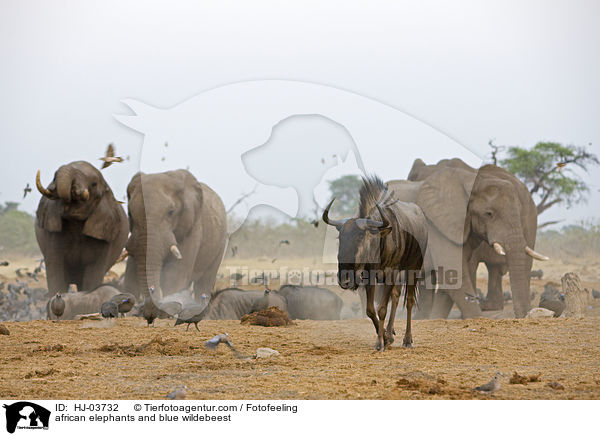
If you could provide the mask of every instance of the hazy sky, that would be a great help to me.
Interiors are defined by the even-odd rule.
[[[41,167],[44,185],[49,183],[56,168],[63,163],[84,158],[96,164],[108,143],[115,142],[119,154],[132,156],[126,164],[114,165],[103,173],[120,199],[128,182],[139,166],[143,136],[119,123],[112,115],[132,113],[120,100],[131,98],[159,108],[171,108],[211,88],[242,81],[269,79],[296,80],[332,86],[393,106],[447,135],[482,158],[488,153],[487,142],[493,138],[497,144],[531,146],[542,139],[587,146],[600,155],[600,30],[597,24],[600,13],[598,1],[405,2],[400,4],[337,2],[205,2],[193,5],[182,2],[54,2],[4,1],[0,2],[0,106],[2,161],[0,165],[0,201],[20,201],[26,182],[34,186],[35,171]],[[550,209],[539,220],[596,217],[600,200],[600,169],[596,168],[584,178],[593,187],[589,203],[568,210]],[[40,196],[36,191],[21,204],[24,210],[34,211]],[[396,179],[407,176],[402,168]],[[381,170],[390,175],[390,167]]]

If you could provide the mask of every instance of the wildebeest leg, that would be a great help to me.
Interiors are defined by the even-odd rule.
[[[400,292],[397,286],[393,285],[386,285],[386,287],[391,286],[391,307],[390,316],[385,336],[385,346],[391,345],[394,341],[394,327],[395,317],[400,296]],[[386,294],[388,293],[386,290]]]
[[[379,303],[377,311],[378,317],[378,326],[377,331],[378,337],[375,348],[379,351],[384,351],[385,347],[385,320],[387,313],[389,299],[392,288],[386,285],[384,289],[384,295]],[[390,316],[393,317],[393,315]]]
[[[413,342],[412,338],[411,325],[411,313],[415,300],[415,296],[416,284],[406,284],[406,299],[407,319],[406,330],[403,342],[403,347],[411,348]]]
[[[370,284],[365,285],[366,299],[367,299],[366,306],[366,312],[367,316],[371,319],[376,330],[376,333],[379,334],[379,328],[377,316],[375,311],[374,302],[374,296],[375,286]]]

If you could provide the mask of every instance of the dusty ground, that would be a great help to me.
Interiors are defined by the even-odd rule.
[[[488,398],[471,392],[471,388],[488,381],[498,369],[507,375],[495,399],[600,399],[600,332],[600,302],[596,300],[586,319],[513,320],[510,301],[502,312],[484,312],[489,319],[416,321],[413,325],[414,349],[399,348],[405,324],[401,321],[396,324],[397,338],[393,348],[381,354],[372,350],[375,340],[374,328],[368,319],[336,321],[297,321],[295,326],[269,328],[241,325],[239,321],[201,321],[199,333],[192,327],[188,333],[183,325],[174,329],[172,320],[158,320],[156,328],[147,328],[143,319],[127,318],[111,323],[104,321],[60,321],[4,322],[11,335],[0,335],[0,398],[75,399],[159,399],[174,388],[186,384],[189,399],[411,399]],[[536,306],[544,284],[549,281],[560,282],[560,276],[569,271],[578,272],[585,287],[600,289],[600,261],[596,259],[575,259],[567,263],[559,260],[534,264],[534,269],[544,268],[544,279],[532,281],[532,289],[537,295],[531,306]],[[251,355],[259,346],[277,349],[282,355],[266,360],[238,360],[225,346],[214,352],[203,347],[205,340],[227,331],[241,353]],[[38,262],[31,259],[11,259],[11,266],[2,270],[2,280],[14,280],[14,269],[19,265],[33,269]],[[540,374],[541,381],[518,386],[507,382],[515,371],[524,376]],[[331,287],[344,299],[346,314],[350,305],[358,300],[356,294]],[[269,259],[252,264],[236,258],[237,265],[268,269],[275,267]],[[291,267],[319,267],[318,262],[301,259],[296,263],[285,261]],[[478,272],[478,286],[485,291],[487,286],[484,266]],[[554,381],[563,385],[565,390],[554,390],[546,384]],[[228,286],[226,268],[218,287]],[[261,289],[261,286],[241,286],[247,289]],[[507,275],[503,287],[510,288]],[[115,268],[119,274],[124,265]],[[39,285],[46,286],[43,277]]]
[[[600,336],[598,332],[598,317],[584,319],[516,320],[432,320],[415,322],[413,327],[415,343],[413,350],[399,347],[404,326],[399,324],[397,341],[391,349],[382,354],[372,350],[375,338],[373,328],[368,320],[326,321],[299,321],[293,326],[271,328],[241,325],[239,321],[204,321],[200,323],[200,332],[180,326],[174,329],[172,321],[160,320],[156,328],[146,328],[142,319],[128,318],[111,323],[104,321],[37,321],[17,323],[3,323],[10,331],[10,336],[0,336],[0,398],[73,399],[159,399],[176,386],[187,385],[190,399],[376,399],[488,398],[471,392],[470,388],[488,381],[498,369],[507,375],[502,388],[494,397],[498,399],[600,399]],[[227,331],[240,353],[253,354],[259,346],[277,349],[282,355],[263,360],[239,360],[223,345],[216,351],[208,351],[202,343],[214,335]],[[510,385],[507,380],[515,371],[524,376],[539,374],[541,381],[522,385]],[[559,382],[566,389],[557,391],[546,385],[553,380]]]

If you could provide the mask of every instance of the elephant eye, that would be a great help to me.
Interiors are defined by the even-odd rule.
[[[490,211],[486,211],[485,214],[486,217],[491,218],[493,215],[494,214]]]
[[[174,215],[175,211],[175,209],[170,209],[168,212],[168,216],[170,216],[170,217]]]
[[[90,185],[94,188],[98,185],[96,184],[98,183],[94,182]]]

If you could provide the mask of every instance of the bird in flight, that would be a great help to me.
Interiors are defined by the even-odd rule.
[[[103,164],[101,168],[104,169],[116,162],[123,162],[123,158],[121,157],[115,157],[115,149],[112,143],[108,145],[108,146],[104,157],[100,158],[104,163]]]
[[[556,163],[556,165],[557,167],[559,172],[561,171],[563,167],[565,167],[567,163],[565,162],[560,162]]]
[[[28,193],[32,192],[32,190],[29,183],[28,182],[25,188],[24,187],[24,191],[23,200],[27,195]]]

